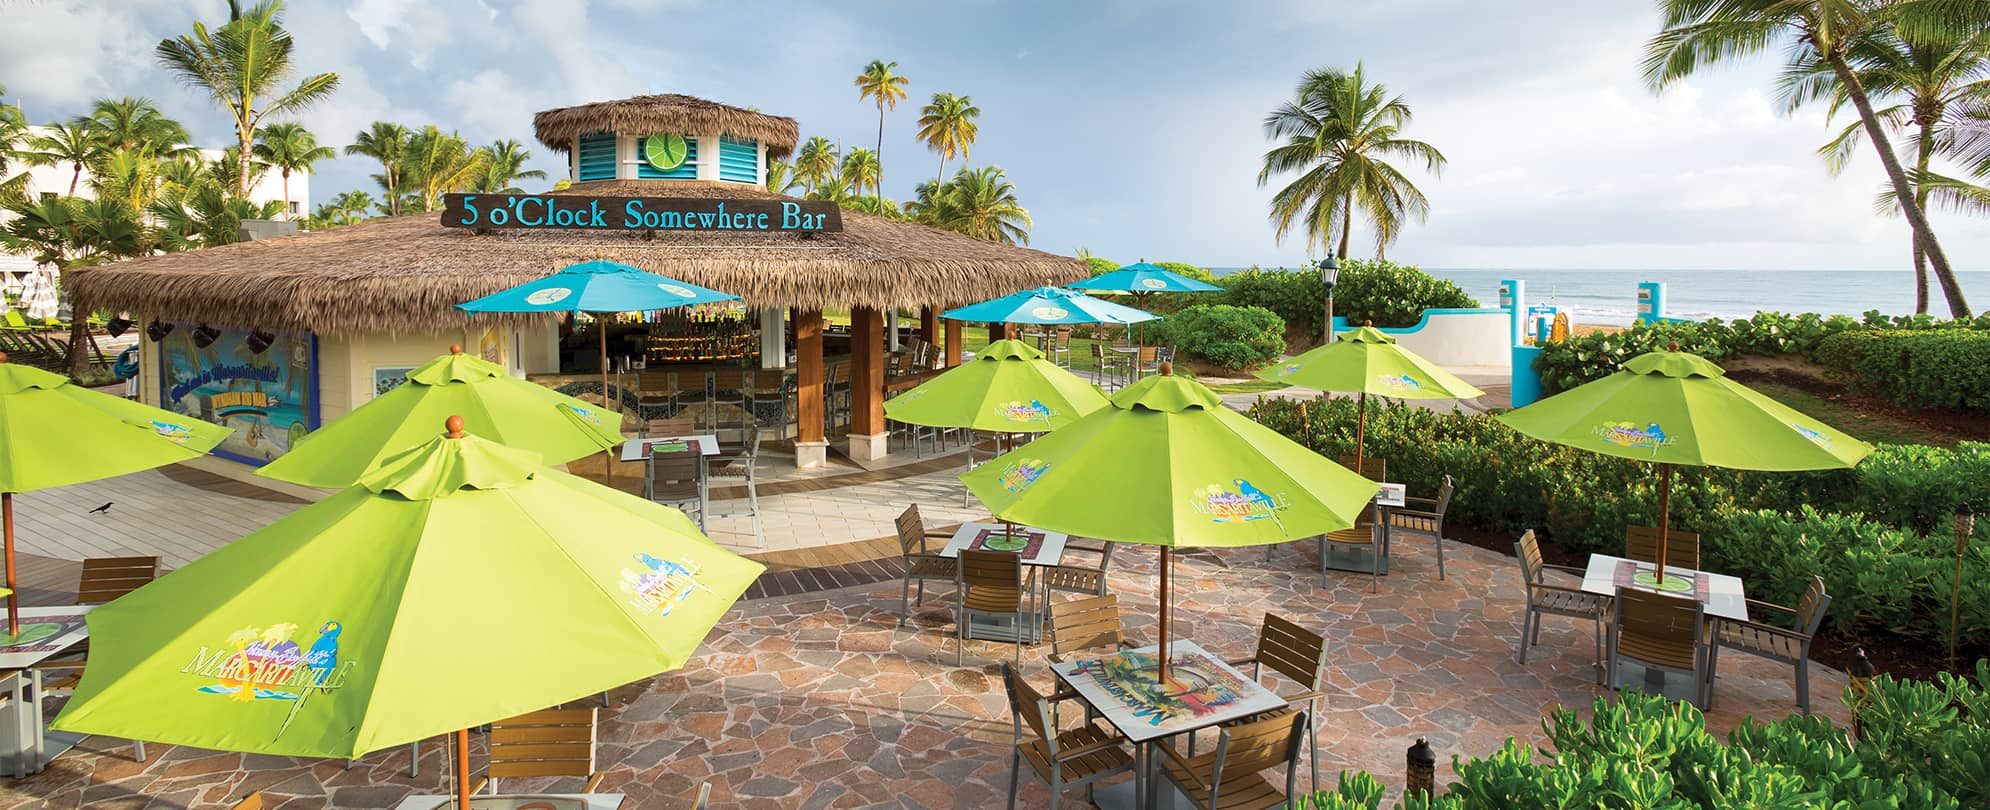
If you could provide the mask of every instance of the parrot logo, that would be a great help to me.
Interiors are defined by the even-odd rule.
[[[1414,378],[1406,374],[1391,375],[1387,374],[1378,375],[1378,379],[1383,385],[1391,390],[1405,392],[1411,392],[1420,390],[1420,383]]]
[[[703,589],[710,593],[709,588],[699,583],[696,578],[702,573],[702,567],[690,560],[679,562],[664,559],[640,551],[631,557],[640,565],[640,570],[622,569],[620,589],[630,596],[630,601],[641,613],[668,616],[676,605],[685,600],[694,590]]]
[[[1821,448],[1827,450],[1833,449],[1833,443],[1829,438],[1818,431],[1796,423],[1791,423],[1791,427],[1807,439]]]
[[[1233,479],[1234,491],[1217,483],[1196,489],[1191,494],[1191,502],[1196,510],[1210,516],[1211,521],[1217,523],[1240,523],[1269,519],[1281,524],[1277,514],[1289,505],[1286,498],[1267,493],[1243,478]]]
[[[339,647],[344,625],[333,619],[319,626],[316,638],[307,649],[292,638],[299,628],[294,623],[278,623],[263,627],[245,627],[229,635],[223,647],[215,651],[204,645],[182,672],[211,681],[195,690],[203,694],[225,696],[235,702],[288,701],[291,706],[274,734],[281,737],[314,693],[327,693],[344,685],[354,664],[340,661]]]
[[[1033,400],[1028,403],[1016,401],[1001,404],[996,407],[996,412],[1008,421],[1022,423],[1042,422],[1047,424],[1057,412],[1044,404],[1039,400]]]
[[[1654,422],[1641,429],[1636,427],[1633,423],[1625,421],[1605,424],[1595,430],[1596,435],[1606,442],[1629,448],[1652,450],[1654,457],[1660,447],[1671,444],[1674,440],[1666,434],[1658,423]]]

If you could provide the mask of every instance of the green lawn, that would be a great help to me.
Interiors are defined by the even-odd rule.
[[[1240,394],[1261,393],[1288,388],[1287,384],[1260,380],[1248,380],[1240,382],[1209,384],[1211,390],[1219,394]]]

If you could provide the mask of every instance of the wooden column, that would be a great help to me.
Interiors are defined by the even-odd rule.
[[[886,454],[888,434],[883,411],[885,373],[883,313],[874,309],[858,307],[852,310],[852,355],[851,367],[852,411],[849,437],[851,458],[860,462],[881,458]]]
[[[1006,336],[1006,325],[1002,323],[988,323],[988,339],[990,343],[1004,339]]]
[[[945,321],[945,364],[947,368],[959,367],[963,360],[963,324],[959,321],[950,319]]]
[[[797,416],[798,420],[797,465],[804,468],[819,466],[826,462],[826,444],[824,426],[824,402],[825,386],[822,315],[820,310],[794,309],[792,315],[797,351]]]
[[[921,308],[920,315],[921,319],[920,338],[930,345],[936,345],[939,341],[938,309],[930,306]]]

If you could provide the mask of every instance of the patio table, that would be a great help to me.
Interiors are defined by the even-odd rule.
[[[618,810],[625,802],[625,794],[614,793],[610,794],[535,794],[499,795],[485,794],[471,796],[470,807],[474,810]],[[394,806],[394,810],[447,810],[455,806],[453,797],[438,795],[417,795],[407,797]]]
[[[1037,568],[1056,566],[1061,562],[1068,535],[1020,526],[1014,527],[1017,534],[1025,534],[1028,538],[1022,547],[1015,549],[986,545],[990,539],[1002,535],[1005,525],[997,523],[969,522],[961,525],[938,554],[943,558],[956,559],[962,549],[1009,551],[1023,554],[1023,563],[1033,581]],[[1026,585],[1031,601],[1025,615],[1026,627],[1018,628],[1011,622],[988,618],[974,622],[968,629],[969,637],[985,640],[1014,641],[1018,634],[1025,633],[1028,643],[1037,643],[1041,626],[1035,582]]]
[[[1082,700],[1136,746],[1136,784],[1129,798],[1123,784],[1096,789],[1096,800],[1101,807],[1130,807],[1140,800],[1142,783],[1156,786],[1143,794],[1150,806],[1160,791],[1150,772],[1155,755],[1147,747],[1173,735],[1189,733],[1284,706],[1288,701],[1208,652],[1191,640],[1175,640],[1170,643],[1172,656],[1167,687],[1159,684],[1155,644],[1100,657],[1051,664],[1056,679],[1072,688]]]
[[[1390,567],[1390,518],[1391,510],[1406,505],[1406,485],[1398,483],[1382,483],[1373,500],[1375,523],[1372,530],[1380,533],[1381,574],[1388,575]],[[1321,571],[1334,570],[1361,573],[1371,573],[1373,566],[1371,559],[1373,552],[1367,549],[1341,546],[1323,541],[1323,552],[1320,557]]]
[[[1701,571],[1668,565],[1665,570],[1668,584],[1676,578],[1683,584],[1691,584],[1691,590],[1673,590],[1668,588],[1666,592],[1681,596],[1691,596],[1702,603],[1709,615],[1741,621],[1749,621],[1743,582],[1735,576]],[[1649,591],[1654,589],[1634,582],[1637,573],[1652,573],[1654,564],[1603,554],[1592,554],[1585,569],[1581,591],[1613,597],[1619,588],[1628,587]]]
[[[694,444],[701,457],[709,457],[717,455],[720,451],[720,444],[715,434],[694,434],[693,435],[631,439],[623,443],[619,460],[626,462],[646,461],[657,445],[676,442]]]
[[[42,672],[33,666],[83,641],[88,635],[85,616],[93,606],[26,606],[19,610],[24,642],[0,646],[0,689],[7,693],[9,701],[0,711],[0,759],[5,761],[5,776],[21,777],[42,771],[48,762],[73,747],[84,736],[47,731],[41,705],[43,689]]]

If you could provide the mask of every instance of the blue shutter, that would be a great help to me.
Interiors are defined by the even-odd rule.
[[[612,133],[596,133],[581,136],[578,141],[578,182],[616,179],[616,136]]]
[[[720,140],[719,165],[719,179],[725,181],[750,184],[759,184],[760,180],[758,166],[758,141],[748,140],[739,140],[722,136]]]
[[[697,178],[698,150],[698,139],[686,136],[687,148],[685,161],[677,167],[668,171],[658,169],[644,157],[647,137],[637,140],[636,153],[638,160],[638,178],[648,180],[660,179],[673,180],[692,180]]]

